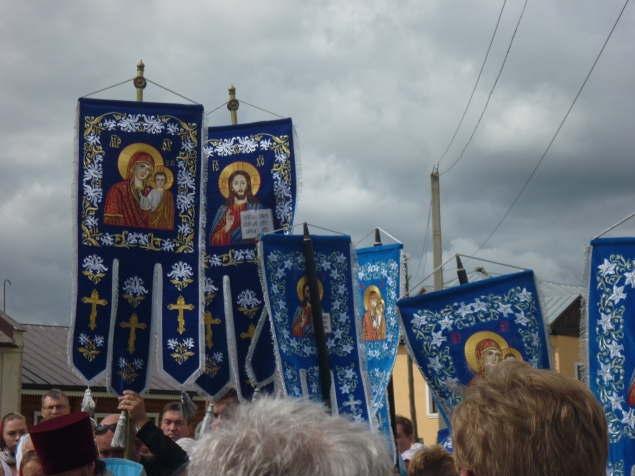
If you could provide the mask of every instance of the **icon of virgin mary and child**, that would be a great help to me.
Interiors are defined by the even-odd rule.
[[[376,286],[372,285],[365,290],[363,299],[365,312],[362,318],[362,340],[367,341],[386,340],[385,302],[382,298],[380,290]]]
[[[156,149],[146,144],[133,144],[124,149],[119,156],[118,166],[120,174],[124,180],[111,186],[107,194],[104,211],[104,224],[164,230],[174,230],[174,198],[169,189],[173,182],[172,172],[164,166],[162,157]]]
[[[487,381],[487,373],[490,368],[496,365],[501,361],[510,358],[514,358],[523,360],[520,352],[517,349],[511,348],[503,337],[493,332],[485,331],[481,331],[472,335],[466,342],[464,350],[466,359],[470,369],[477,374],[472,378],[468,384],[469,387],[477,385],[483,382]]]

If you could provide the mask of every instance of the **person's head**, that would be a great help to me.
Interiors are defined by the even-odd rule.
[[[136,186],[145,185],[151,175],[154,168],[154,160],[150,154],[141,151],[133,154],[130,158],[128,169],[128,179],[134,179]]]
[[[20,469],[21,462],[25,455],[29,453],[34,451],[34,447],[31,438],[29,434],[27,434],[22,437],[18,443],[17,450],[16,448],[15,454],[16,464],[16,468]]]
[[[61,475],[68,476],[90,476],[94,473],[98,457],[89,416],[87,412],[79,412],[57,417],[41,423],[31,428],[30,433],[32,441],[45,476]]]
[[[28,432],[25,417],[18,413],[8,413],[2,420],[2,433],[6,446],[11,454],[14,454],[19,440],[23,436]]]
[[[163,172],[157,172],[154,176],[154,181],[158,188],[163,188],[165,185],[167,181],[167,175]]]
[[[217,428],[223,418],[227,418],[227,416],[239,402],[236,390],[231,389],[220,398],[214,401],[213,410],[214,408],[214,420],[212,424],[212,428],[215,429]]]
[[[462,401],[456,408],[452,416],[453,445],[455,462],[462,475],[471,474],[475,476],[533,476],[556,473],[561,476],[601,476],[605,475],[608,452],[607,422],[602,407],[587,387],[580,382],[551,371],[534,369],[528,364],[517,359],[508,359],[493,367],[488,373],[486,382],[466,389]]]
[[[99,457],[102,459],[117,458],[124,459],[124,448],[112,447],[112,442],[117,423],[119,420],[119,414],[111,414],[104,418],[96,428],[95,431],[95,439],[99,453]],[[131,447],[131,460],[138,462],[140,459],[140,452],[141,442],[135,437],[134,443]],[[136,433],[133,428],[134,435]]]
[[[54,388],[42,396],[42,417],[45,418],[51,415],[65,415],[70,413],[70,406],[68,398],[61,390]]]
[[[199,475],[256,474],[298,475],[363,474],[369,476],[391,474],[392,462],[383,436],[379,433],[369,431],[367,425],[357,424],[338,416],[330,416],[323,405],[303,399],[277,399],[264,396],[254,403],[235,406],[230,424],[221,425],[214,431],[208,433],[196,444],[187,473]]]
[[[44,476],[44,474],[37,455],[34,451],[25,454],[21,461],[19,468],[19,476]]]
[[[479,371],[479,375],[485,379],[486,378],[486,374],[490,369],[501,361],[501,349],[498,343],[490,339],[482,339],[477,345],[475,350],[476,354]]]
[[[253,195],[252,190],[251,178],[248,172],[237,170],[231,174],[228,180],[229,193],[227,203],[227,205],[233,205],[235,199],[242,200],[246,199],[250,204],[256,201]]]
[[[457,472],[452,455],[440,446],[435,445],[430,448],[421,450],[414,454],[408,468],[408,476],[456,476]]]
[[[398,448],[399,453],[402,453],[411,448],[414,441],[413,426],[411,420],[401,415],[397,415],[395,420],[396,424],[396,429],[397,433],[396,436]]]
[[[183,417],[181,410],[181,402],[171,402],[166,404],[162,411],[160,427],[164,434],[174,441],[189,436],[191,432],[191,421],[186,421]]]

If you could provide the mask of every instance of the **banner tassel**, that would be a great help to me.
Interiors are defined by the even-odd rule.
[[[81,411],[88,412],[91,418],[93,417],[96,406],[96,403],[92,396],[91,390],[89,386],[85,391],[81,405]]]
[[[111,446],[117,448],[125,448],[126,440],[126,433],[127,415],[125,411],[122,411],[112,440]]]
[[[197,407],[192,400],[188,393],[184,391],[181,391],[181,412],[182,416],[185,421],[190,422],[197,412]]]
[[[214,406],[212,401],[208,403],[206,413],[201,425],[199,438],[211,432],[214,419]]]

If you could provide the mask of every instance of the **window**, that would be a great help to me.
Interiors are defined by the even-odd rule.
[[[426,410],[428,418],[438,418],[438,411],[436,403],[428,386],[426,384]]]
[[[575,372],[575,376],[577,380],[584,381],[586,378],[586,367],[583,362],[575,362],[574,365]]]

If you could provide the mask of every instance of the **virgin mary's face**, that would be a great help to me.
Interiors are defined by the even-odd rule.
[[[499,363],[501,359],[501,351],[493,347],[484,350],[482,357],[484,366],[486,367],[495,365]]]
[[[152,172],[152,166],[145,162],[140,162],[134,165],[134,174],[135,178],[142,181],[148,178]]]

